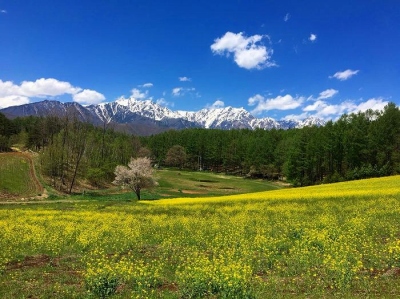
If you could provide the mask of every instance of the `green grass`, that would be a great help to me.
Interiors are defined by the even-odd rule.
[[[155,177],[159,185],[150,190],[142,190],[142,200],[152,200],[173,198],[180,197],[199,197],[220,196],[274,190],[282,188],[276,183],[263,180],[258,180],[248,179],[241,177],[205,172],[179,171],[174,169],[163,169],[155,172]],[[89,199],[98,200],[133,200],[137,197],[131,190],[123,190],[119,187],[109,188],[110,189],[85,191],[84,194],[75,194],[72,198],[85,200]]]
[[[27,157],[21,155],[15,154],[6,154],[2,153],[4,154],[0,154],[0,198],[25,197],[29,197],[38,195],[41,191],[32,176],[33,173]]]
[[[156,176],[158,179],[159,185],[155,191],[161,197],[194,197],[215,196],[255,192],[279,189],[278,185],[267,181],[246,179],[241,177],[231,176],[220,174],[216,174],[209,172],[201,172],[181,171],[165,169],[157,171]]]

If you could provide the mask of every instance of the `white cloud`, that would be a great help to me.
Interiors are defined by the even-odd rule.
[[[29,98],[27,97],[15,95],[9,95],[11,96],[0,97],[0,109],[5,108],[12,106],[17,106],[30,103],[29,102]]]
[[[303,108],[303,111],[308,112],[315,111],[315,116],[326,119],[337,119],[342,115],[346,113],[347,114],[360,112],[364,112],[369,109],[376,110],[381,110],[389,103],[381,98],[372,98],[364,102],[357,104],[355,101],[349,100],[336,104],[330,104],[324,101],[319,100],[314,103]]]
[[[139,87],[145,88],[149,88],[153,87],[153,84],[151,83],[146,83],[142,85],[139,85]]]
[[[282,119],[285,120],[303,120],[305,119],[309,116],[307,112],[299,114],[293,114],[287,115]]]
[[[188,93],[193,95],[193,93],[195,90],[195,88],[189,88],[177,87],[172,89],[172,95],[177,97],[178,96],[183,96]],[[200,95],[198,93],[193,96],[200,97]]]
[[[342,115],[343,114],[355,109],[355,104],[351,101],[347,101],[337,104],[328,104],[327,102],[318,100],[320,101],[317,101],[313,104],[305,107],[303,110],[304,111],[310,112],[315,111],[315,116],[318,117],[326,119],[326,118],[330,118]]]
[[[184,82],[190,82],[191,80],[191,78],[185,77],[179,77],[179,81]]]
[[[84,90],[78,93],[73,95],[73,100],[76,102],[83,104],[96,104],[100,103],[105,100],[105,99],[104,95],[96,91],[88,89],[84,89]]]
[[[268,36],[262,35],[255,35],[248,37],[244,36],[242,32],[236,34],[228,31],[225,35],[220,38],[215,39],[213,44],[211,45],[211,49],[214,54],[225,55],[230,56],[231,52],[234,56],[234,60],[238,66],[247,69],[261,69],[267,67],[275,66],[274,62],[270,61],[273,51],[261,44],[259,44],[263,38],[268,38]]]
[[[317,37],[317,35],[312,33],[311,33],[309,38],[308,39],[312,42],[316,41]]]
[[[218,108],[223,108],[225,105],[223,101],[221,100],[217,100],[209,107],[213,109]]]
[[[332,89],[328,89],[324,91],[322,91],[319,95],[319,96],[317,100],[330,98],[337,94],[338,92],[338,90]]]
[[[71,95],[73,100],[85,104],[97,103],[105,99],[104,95],[93,90],[85,89],[84,91],[82,88],[73,86],[68,82],[62,81],[52,78],[41,78],[34,81],[24,81],[19,85],[15,84],[11,81],[4,81],[0,80],[0,97],[2,100],[1,106],[4,108],[10,106],[29,103],[32,98],[51,98],[67,94]]]
[[[138,89],[134,88],[131,91],[131,97],[137,99],[137,100],[141,100],[147,98],[148,96],[148,91],[142,92]]]
[[[12,95],[20,95],[21,93],[20,88],[17,84],[16,86],[12,81],[4,81],[0,80],[0,97]]]
[[[258,94],[248,99],[248,104],[251,106],[258,104],[252,111],[253,114],[259,114],[264,111],[275,110],[286,110],[295,109],[299,107],[304,101],[304,97],[297,97],[295,98],[288,94],[284,96],[278,96],[274,98],[265,98]]]
[[[247,69],[258,68],[263,68],[260,66],[265,65],[265,64],[268,58],[268,56],[266,53],[265,49],[261,47],[256,47],[248,49],[247,49],[243,51],[239,51],[235,53],[235,61],[239,66]]]
[[[0,12],[6,14],[7,12],[7,11],[3,9],[4,10],[0,10]]]
[[[161,99],[157,99],[156,102],[159,105],[166,107],[173,107],[174,105],[174,103],[173,102],[169,102],[164,99],[165,98],[159,98]]]
[[[376,110],[383,110],[383,109],[389,102],[384,100],[381,98],[372,98],[364,102],[360,103],[356,108],[356,112],[360,111],[363,112],[364,112],[369,109]]]
[[[39,97],[56,96],[64,94],[75,94],[81,91],[82,89],[78,87],[73,87],[69,82],[61,81],[51,78],[46,79],[42,78],[35,81],[23,81],[20,86],[20,89],[23,95],[30,97]]]
[[[251,106],[255,105],[256,103],[264,101],[265,98],[259,94],[257,94],[253,97],[250,97],[248,100],[248,105]]]
[[[175,96],[180,96],[181,94],[181,92],[183,88],[179,87],[175,87],[177,88],[173,88],[172,91],[172,95]]]
[[[304,108],[303,107],[303,111],[316,111],[323,108],[327,106],[327,103],[324,101],[318,100],[313,103],[314,104],[309,105]]]
[[[284,21],[287,22],[290,18],[291,16],[288,12],[284,17]]]
[[[342,81],[346,80],[357,74],[359,71],[360,70],[355,70],[347,69],[347,70],[340,72],[336,72],[334,75],[329,77],[330,78],[335,78]]]

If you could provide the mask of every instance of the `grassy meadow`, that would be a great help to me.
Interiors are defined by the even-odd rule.
[[[285,189],[229,196],[181,198],[149,201],[103,200],[77,201],[60,203],[0,206],[0,298],[333,298],[394,298],[400,296],[400,195],[399,176],[301,188]],[[193,182],[197,184],[214,184],[210,182]]]
[[[230,195],[235,194],[251,193],[255,192],[280,189],[282,187],[276,183],[263,180],[246,179],[242,177],[206,172],[179,171],[175,169],[168,169],[164,169],[155,171],[155,178],[157,181],[157,186],[150,190],[143,189],[141,193],[142,199],[147,200],[166,199],[186,197],[193,198]],[[129,189],[124,190],[119,187],[111,187],[111,188],[100,190],[86,190],[84,194],[75,194],[72,198],[86,200],[90,199],[101,200],[135,200],[137,196]]]
[[[27,155],[15,153],[0,153],[0,200],[5,199],[36,196],[42,192],[42,188],[33,175],[33,166],[30,159]]]

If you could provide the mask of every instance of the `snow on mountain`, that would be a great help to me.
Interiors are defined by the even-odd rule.
[[[302,128],[306,126],[321,126],[325,125],[325,121],[321,119],[311,116],[307,118],[300,122],[298,126],[295,127],[300,128]]]
[[[207,128],[234,129],[232,128],[251,128],[250,121],[255,118],[249,112],[242,108],[224,107],[226,108],[203,109],[197,112],[192,112],[180,111],[178,112],[181,117],[185,118],[189,121],[195,122],[197,124],[202,127]]]
[[[141,101],[134,98],[125,99],[123,98],[114,102],[98,104],[99,105],[93,105],[86,107],[104,121],[108,122],[112,121],[121,122],[129,122],[133,115],[145,117],[155,121],[161,121],[167,118],[176,119],[180,117],[180,115],[170,110],[155,103],[150,100]]]
[[[121,98],[114,102],[106,103],[84,107],[76,103],[62,103],[55,101],[45,101],[19,106],[10,107],[0,110],[7,115],[19,116],[38,115],[36,116],[55,115],[63,115],[67,110],[72,109],[77,112],[81,119],[97,124],[105,122],[107,123],[124,124],[131,126],[144,126],[151,133],[168,129],[181,129],[195,127],[223,129],[241,129],[245,128],[250,129],[282,129],[301,128],[305,126],[323,126],[326,122],[315,117],[309,117],[301,121],[297,120],[276,120],[272,118],[256,118],[243,108],[226,107],[220,108],[207,108],[196,112],[188,111],[173,111],[150,100],[138,100],[134,98]]]
[[[254,129],[277,129],[281,128],[281,124],[279,122],[272,118],[262,118],[260,119],[254,118],[250,123],[251,128]]]

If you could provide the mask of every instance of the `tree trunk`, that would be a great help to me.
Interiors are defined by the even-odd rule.
[[[138,201],[139,200],[141,199],[140,194],[141,189],[142,188],[138,187],[136,188],[135,188],[134,192],[136,193]]]

